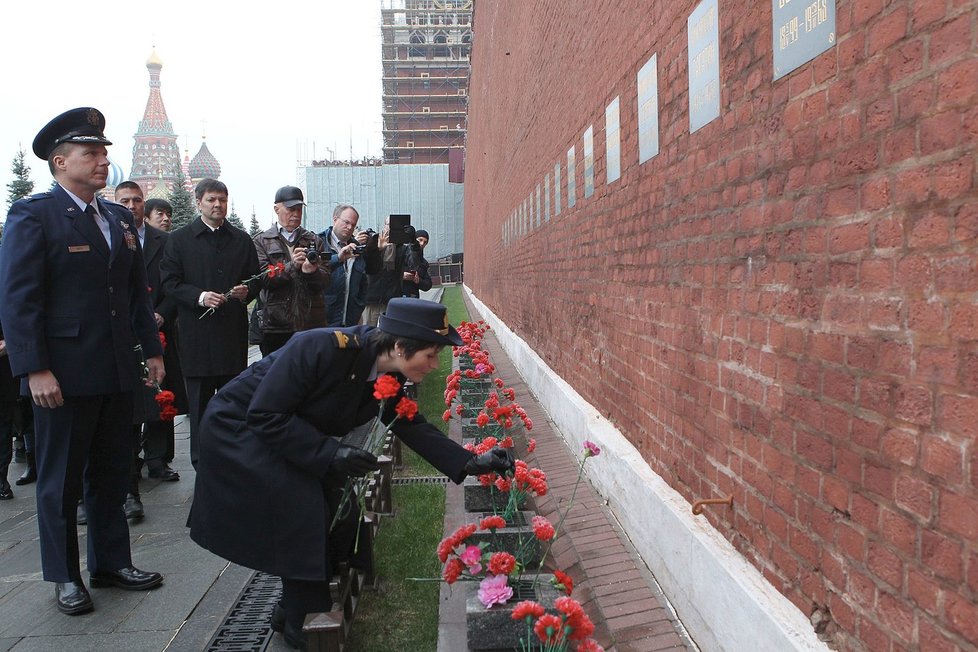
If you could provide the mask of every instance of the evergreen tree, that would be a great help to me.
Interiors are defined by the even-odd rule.
[[[253,237],[262,231],[261,227],[259,225],[254,207],[253,208],[249,230],[249,234]]]
[[[30,169],[25,160],[25,150],[19,149],[12,162],[11,171],[15,178],[7,184],[8,192],[7,209],[16,201],[28,196],[33,192],[34,184],[30,177]]]
[[[171,192],[169,201],[173,207],[172,225],[171,230],[179,228],[189,223],[195,218],[196,214],[195,201],[193,195],[184,187],[185,181],[182,171],[178,171],[173,191]]]
[[[231,211],[227,219],[234,226],[242,230],[246,230],[243,223],[238,216],[232,202]]]

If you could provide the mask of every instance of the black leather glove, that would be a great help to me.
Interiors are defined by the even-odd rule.
[[[344,445],[340,445],[328,469],[330,473],[352,476],[363,476],[372,471],[377,471],[380,467],[376,456],[360,448]]]
[[[474,455],[466,464],[464,468],[465,474],[470,476],[475,475],[480,475],[492,472],[503,473],[514,470],[515,466],[514,458],[512,452],[507,448],[495,447],[489,451],[479,455]]]

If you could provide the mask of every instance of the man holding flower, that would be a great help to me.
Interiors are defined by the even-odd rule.
[[[228,202],[228,190],[225,184],[215,179],[203,179],[195,188],[199,216],[189,224],[172,233],[166,243],[160,269],[163,292],[177,302],[177,322],[180,335],[178,351],[187,389],[191,460],[195,469],[199,455],[200,419],[209,401],[219,389],[247,366],[248,344],[248,326],[247,303],[258,294],[258,282],[243,283],[242,279],[256,279],[259,269],[257,253],[249,235],[226,221]]]

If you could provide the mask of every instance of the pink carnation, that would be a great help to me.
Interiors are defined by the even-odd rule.
[[[505,575],[489,575],[480,582],[480,586],[478,592],[478,597],[481,603],[487,608],[497,604],[503,604],[509,600],[513,595],[513,590],[508,584],[508,577]]]
[[[469,572],[474,575],[482,571],[481,561],[482,552],[479,546],[473,545],[469,545],[459,556],[461,560],[468,568]]]

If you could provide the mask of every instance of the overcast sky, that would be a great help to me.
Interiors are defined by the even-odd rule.
[[[381,156],[381,89],[380,0],[323,0],[316,2],[289,0],[252,4],[178,0],[162,3],[135,3],[112,0],[89,4],[56,0],[4,2],[0,12],[0,93],[3,103],[0,124],[0,178],[5,206],[11,163],[19,144],[25,149],[36,191],[46,190],[51,182],[46,163],[32,155],[32,138],[49,119],[70,108],[95,105],[107,116],[106,136],[113,142],[108,155],[130,175],[134,137],[149,95],[147,62],[154,45],[163,64],[160,90],[181,149],[189,148],[191,158],[199,150],[202,135],[223,169],[220,177],[228,186],[235,209],[247,228],[253,207],[263,228],[273,223],[272,204],[276,188],[296,183],[297,158],[330,158],[329,148],[342,160],[352,157]]]

